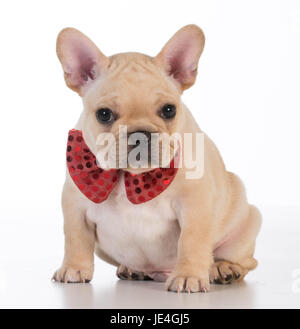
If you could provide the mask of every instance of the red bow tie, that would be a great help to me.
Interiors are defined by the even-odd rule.
[[[119,180],[121,170],[111,169],[106,171],[98,167],[96,163],[96,158],[85,143],[81,131],[74,129],[69,130],[67,148],[67,165],[70,175],[74,182],[80,190],[87,198],[96,203],[100,203],[107,199],[109,195]],[[124,176],[126,195],[130,202],[137,204],[148,201],[154,198],[164,191],[170,184],[176,175],[178,168],[174,168],[174,158],[170,164],[170,168],[158,168],[148,172],[139,174],[132,174],[125,172]]]

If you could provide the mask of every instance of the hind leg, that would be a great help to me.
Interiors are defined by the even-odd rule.
[[[230,238],[222,245],[217,248],[214,252],[214,262],[210,270],[210,281],[213,283],[227,284],[237,280],[242,280],[249,271],[254,269],[257,265],[257,261],[253,256],[255,248],[255,241],[261,225],[261,216],[258,209],[251,205],[249,207],[249,214],[247,220],[242,225],[238,233],[234,236]]]
[[[132,270],[123,265],[120,265],[117,270],[116,274],[119,279],[126,280],[152,280],[152,278],[145,274],[146,273],[136,271],[132,271]]]
[[[227,284],[240,280],[245,276],[246,272],[243,267],[237,264],[232,263],[227,261],[216,261],[212,266],[210,270],[210,283],[221,284]]]

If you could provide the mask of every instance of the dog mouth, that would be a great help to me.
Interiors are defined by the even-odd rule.
[[[176,149],[174,142],[170,141],[165,142],[160,133],[142,130],[135,130],[121,136],[119,135],[115,139],[115,143],[112,143],[110,149],[106,148],[107,153],[106,156],[106,161],[104,161],[103,151],[99,150],[97,158],[103,169],[122,169],[135,174],[149,171],[158,168],[168,167],[175,155]]]

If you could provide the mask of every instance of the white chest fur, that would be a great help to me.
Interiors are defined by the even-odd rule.
[[[91,204],[88,209],[87,213],[88,219],[97,224],[97,233],[99,240],[99,246],[109,256],[120,264],[124,265],[133,270],[145,272],[167,271],[171,270],[175,266],[177,251],[177,246],[180,230],[175,213],[171,205],[171,201],[168,197],[168,190],[164,191],[161,195],[150,201],[140,204],[135,205],[128,201],[125,192],[124,183],[122,178],[108,199],[99,205],[95,204]]]

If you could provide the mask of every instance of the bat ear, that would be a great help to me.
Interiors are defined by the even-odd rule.
[[[188,88],[194,84],[196,78],[198,62],[204,47],[205,39],[203,32],[197,25],[187,25],[178,31],[167,43],[155,58],[155,62],[162,67],[169,76],[172,76],[180,87],[182,91]]]
[[[73,28],[64,28],[59,34],[57,40],[57,54],[63,68],[65,80],[68,87],[82,95],[83,95],[86,90],[92,83],[92,82],[98,78],[108,65],[109,61],[107,57],[102,54],[101,52],[93,42],[81,32]]]

